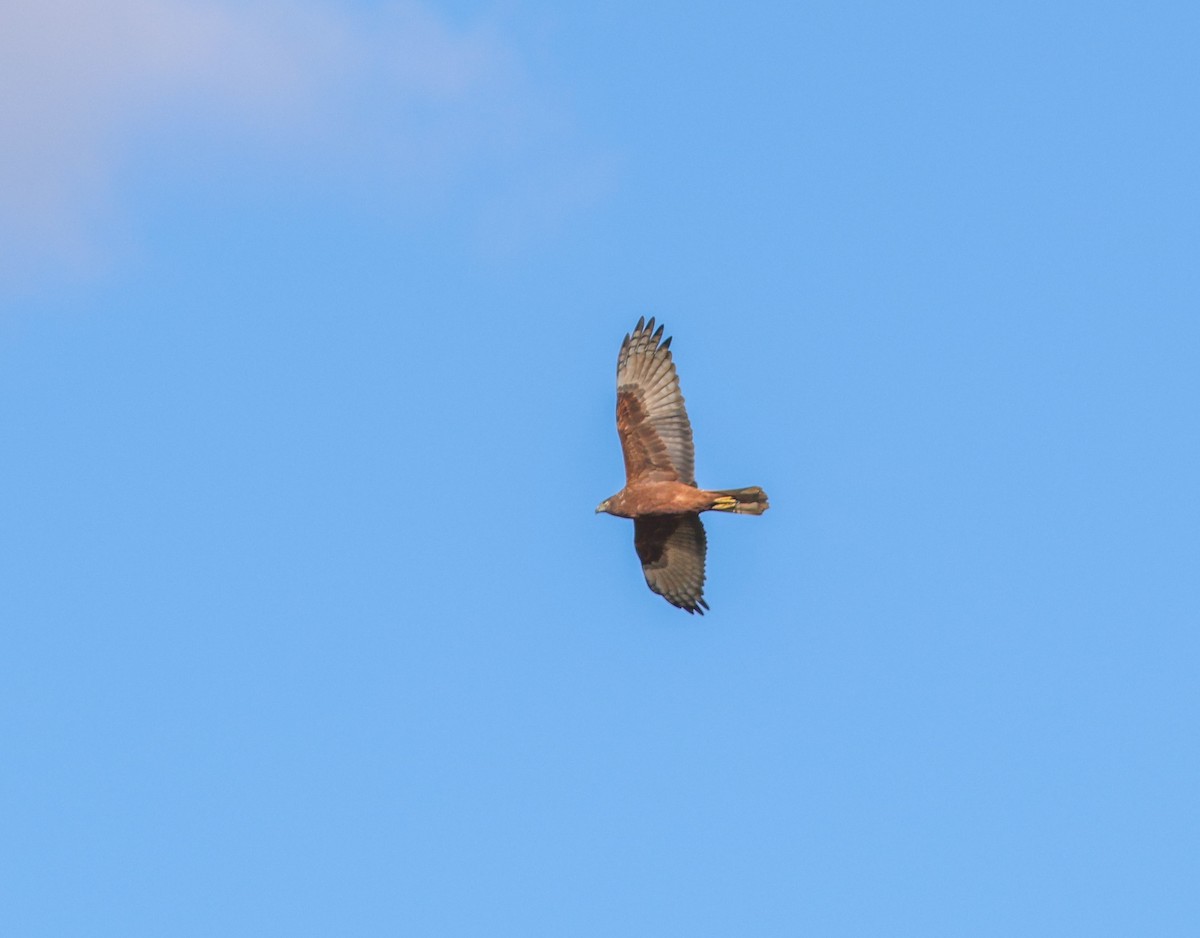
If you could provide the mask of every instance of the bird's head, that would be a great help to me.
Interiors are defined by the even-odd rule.
[[[610,504],[611,498],[606,499],[599,504],[595,510],[595,513],[605,513],[609,511]]]

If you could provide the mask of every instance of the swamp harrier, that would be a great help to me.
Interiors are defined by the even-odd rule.
[[[617,426],[625,461],[626,485],[619,493],[603,501],[595,510],[634,520],[635,545],[649,588],[675,606],[700,615],[709,607],[702,596],[705,577],[706,537],[699,513],[710,510],[759,515],[769,508],[766,493],[759,487],[725,490],[701,490],[695,483],[692,433],[669,346],[672,338],[662,340],[663,328],[640,318],[632,334],[626,334],[619,353],[617,368]]]

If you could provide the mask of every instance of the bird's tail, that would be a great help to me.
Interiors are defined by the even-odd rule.
[[[715,490],[709,493],[715,497],[709,509],[734,513],[760,515],[768,509],[769,505],[767,496],[761,487],[754,486],[739,489],[723,490]]]

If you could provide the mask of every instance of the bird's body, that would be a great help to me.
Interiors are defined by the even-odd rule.
[[[705,492],[692,485],[671,481],[644,481],[628,485],[613,497],[607,500],[606,512],[615,516],[633,519],[648,516],[698,512],[710,509],[715,493]]]
[[[709,608],[702,595],[705,576],[706,535],[698,514],[710,510],[759,515],[769,507],[766,493],[759,487],[728,490],[702,490],[695,485],[692,433],[670,350],[671,338],[662,341],[663,326],[655,331],[653,317],[648,324],[641,318],[632,334],[626,335],[618,357],[617,424],[625,461],[626,485],[620,492],[601,503],[597,511],[635,520],[635,544],[649,587],[673,604],[693,614]]]

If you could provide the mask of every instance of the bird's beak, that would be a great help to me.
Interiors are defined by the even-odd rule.
[[[606,504],[602,503],[595,509],[595,513],[601,513],[605,510],[605,505]]]

